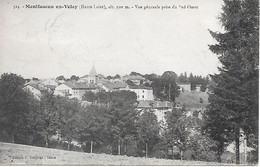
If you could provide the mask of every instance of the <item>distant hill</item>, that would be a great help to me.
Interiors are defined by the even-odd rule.
[[[190,110],[190,109],[192,110],[204,108],[208,105],[208,94],[204,92],[193,91],[191,92],[186,92],[182,93],[176,98],[176,102],[178,102],[180,107],[182,107],[185,102],[185,105],[186,109]],[[200,98],[202,99],[202,104],[200,99]]]

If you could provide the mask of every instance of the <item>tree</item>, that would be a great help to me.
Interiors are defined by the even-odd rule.
[[[46,92],[42,95],[40,102],[40,107],[37,116],[37,120],[36,118],[37,123],[36,125],[38,130],[37,130],[40,135],[44,138],[45,143],[45,147],[49,147],[49,141],[50,137],[56,134],[57,134],[58,127],[59,121],[59,114],[58,110],[59,106],[57,104],[57,100],[55,96],[52,93]]]
[[[107,80],[108,78],[109,80],[114,78],[111,76],[107,76]]]
[[[30,101],[29,94],[23,89],[25,81],[22,77],[12,73],[8,74],[9,73],[4,73],[0,79],[0,125],[1,129],[0,131],[1,139],[8,142],[19,143],[23,143],[28,144],[28,133],[31,128],[29,122],[29,103]]]
[[[145,74],[143,77],[148,80],[153,81],[159,77],[158,75],[154,74]]]
[[[70,78],[70,80],[78,81],[79,79],[79,77],[75,75],[72,75]]]
[[[58,77],[57,76],[56,80],[66,80],[64,76],[63,75]]]
[[[154,95],[161,100],[165,100],[172,101],[174,102],[176,97],[179,95],[178,87],[176,83],[177,76],[174,72],[170,71],[166,71],[162,76],[154,80],[153,84],[152,82],[152,86],[154,93]]]
[[[111,140],[112,145],[113,149],[113,153],[116,154],[116,153],[120,154],[121,150],[121,143],[126,141],[129,136],[134,136],[136,133],[136,129],[135,122],[137,118],[138,114],[136,110],[135,111],[136,100],[137,98],[135,93],[134,92],[126,91],[121,91],[119,92],[114,92],[108,93],[110,98],[109,103],[110,103],[107,111],[106,115],[109,121],[107,126],[110,127],[110,135],[108,136]],[[117,150],[116,148],[117,145]]]
[[[160,126],[157,120],[157,116],[151,111],[143,111],[143,112],[140,117],[137,124],[138,128],[137,129],[138,137],[138,141],[139,155],[143,155],[143,151],[145,152],[147,156],[152,156],[154,151],[154,146],[159,142],[160,136],[159,134]]]
[[[219,69],[220,73],[218,74],[211,75],[213,82],[213,92],[210,94],[209,99],[210,104],[208,108],[206,129],[207,131],[213,139],[219,142],[219,156],[223,151],[224,144],[228,142],[235,141],[236,143],[236,163],[239,164],[239,144],[240,130],[242,129],[248,137],[251,133],[258,136],[258,84],[259,40],[259,16],[258,1],[256,0],[241,1],[235,0],[224,0],[223,12],[221,15],[220,20],[225,30],[223,33],[209,31],[215,40],[216,39],[218,43],[210,46],[210,50],[219,56],[218,58],[222,65]]]
[[[207,88],[207,86],[205,85],[201,85],[200,87],[200,91],[203,92],[205,92]]]
[[[216,153],[215,148],[216,150],[217,145],[216,141],[213,140],[209,137],[203,134],[200,133],[196,133],[190,138],[189,143],[187,147],[192,151],[194,158],[194,160],[199,161],[209,161],[207,162],[217,161]]]
[[[88,113],[81,113],[83,114],[82,118],[86,119],[88,123],[84,123],[84,127],[81,128],[82,135],[81,136],[81,141],[85,140],[89,142],[89,140],[93,140],[95,142],[101,142],[106,145],[112,146],[112,154],[121,154],[121,148],[122,144],[125,148],[124,150],[126,155],[127,150],[126,149],[127,141],[134,137],[136,134],[136,128],[135,124],[138,114],[138,112],[134,109],[137,103],[136,99],[137,99],[135,92],[125,91],[121,91],[119,92],[99,92],[93,95],[93,99],[96,99],[98,105],[94,105],[87,108]],[[96,112],[92,110],[96,110],[99,115],[94,114],[93,116],[89,114]],[[102,124],[97,124],[98,122],[102,122]]]
[[[184,114],[185,112],[180,109],[173,109],[173,111],[170,111],[166,113],[166,118],[167,126],[166,130],[165,135],[168,145],[172,146],[177,146],[180,150],[180,157],[182,160],[183,151],[185,151],[187,147],[188,141],[188,137],[190,133],[188,130],[188,127],[191,122],[188,117],[187,118]]]
[[[117,79],[121,78],[119,74],[117,74],[112,78]]]
[[[39,81],[39,79],[34,77],[33,76],[32,80],[37,81]]]
[[[110,143],[110,142],[107,136],[109,136],[109,127],[105,125],[107,125],[109,120],[107,119],[106,114],[107,111],[105,107],[92,105],[86,107],[79,112],[77,113],[78,117],[77,124],[76,132],[78,133],[78,141],[82,143],[83,148],[85,152],[89,152],[93,151],[95,152],[99,152],[99,150],[107,151],[102,148],[106,148]],[[91,149],[91,141],[95,147]]]
[[[126,83],[130,86],[137,86],[134,84],[135,83],[130,80],[127,80]]]
[[[59,95],[56,99],[56,105],[58,106],[57,110],[57,120],[53,120],[53,122],[54,124],[52,125],[54,129],[56,128],[55,123],[57,125],[57,129],[59,132],[60,136],[64,141],[68,142],[68,150],[70,150],[70,147],[69,147],[73,139],[76,139],[78,136],[78,134],[76,130],[77,129],[77,125],[78,119],[79,119],[78,114],[81,110],[81,107],[77,99],[68,99],[63,97],[59,97]],[[56,112],[54,109],[53,114],[55,114],[56,114]],[[55,118],[56,115],[54,115]]]
[[[93,101],[97,100],[97,96],[95,95],[96,94],[90,91],[89,91],[85,93],[82,98],[84,100],[86,100],[90,102],[95,102]]]
[[[179,83],[187,83],[185,84],[189,83],[188,76],[187,78],[187,73],[185,72],[184,76],[182,72],[178,78]]]
[[[132,71],[130,74],[132,76],[143,76],[143,75],[137,72]]]

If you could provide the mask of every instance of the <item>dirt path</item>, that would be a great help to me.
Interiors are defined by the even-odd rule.
[[[205,166],[214,165],[226,165],[213,162],[187,161],[173,160],[160,159],[152,158],[141,158],[121,156],[110,155],[104,154],[94,154],[78,152],[53,149],[38,147],[24,145],[5,143],[0,142],[0,165],[129,165],[143,165],[141,166],[150,165],[169,165],[173,166],[182,165],[201,165]]]

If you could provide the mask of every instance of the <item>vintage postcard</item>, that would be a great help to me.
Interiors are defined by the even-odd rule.
[[[259,5],[257,0],[244,1],[230,0],[134,0],[128,1],[122,0],[0,0],[0,165],[122,165],[133,166],[156,165],[187,166],[234,165],[239,164],[255,166],[258,162],[258,88]]]

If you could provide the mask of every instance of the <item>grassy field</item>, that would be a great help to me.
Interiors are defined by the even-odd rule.
[[[181,165],[186,166],[192,166],[196,165],[203,166],[208,166],[212,165],[217,166],[226,165],[228,164],[221,164],[213,162],[188,161],[172,160],[161,159],[151,158],[141,158],[121,156],[102,154],[93,154],[80,152],[68,151],[53,149],[37,147],[17,144],[5,143],[0,142],[0,165],[118,165],[116,166],[123,165],[143,165],[141,166],[150,165],[164,165],[177,166]]]
[[[191,92],[184,92],[179,95],[176,99],[177,100],[175,101],[180,103],[180,107],[182,107],[185,102],[185,105],[186,109],[198,109],[205,108],[208,104],[208,94],[204,92],[193,91]],[[200,98],[201,98],[203,102],[201,104],[200,102]]]

